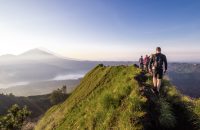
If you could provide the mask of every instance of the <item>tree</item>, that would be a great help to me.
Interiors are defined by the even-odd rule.
[[[50,98],[50,102],[54,105],[62,102],[66,99],[67,95],[66,93],[65,95],[61,89],[56,89],[58,90],[55,90],[51,93]]]
[[[6,115],[1,117],[0,118],[0,129],[5,130],[20,130],[22,127],[24,122],[31,113],[25,105],[23,108],[18,107],[20,106],[16,104],[14,105],[12,105],[11,108],[9,108]]]
[[[9,93],[9,95],[7,96],[11,97],[15,97],[13,93]]]
[[[66,85],[63,85],[62,90],[63,93],[66,94],[67,94],[67,89]]]

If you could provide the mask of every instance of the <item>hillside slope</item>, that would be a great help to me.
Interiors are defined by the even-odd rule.
[[[150,76],[146,75],[139,69],[133,66],[107,66],[99,65],[86,75],[77,88],[67,100],[62,104],[57,105],[48,110],[42,119],[40,120],[35,128],[37,130],[50,130],[54,129],[61,130],[67,130],[88,129],[92,130],[97,129],[97,130],[116,129],[128,130],[157,129],[191,129],[189,130],[199,129],[200,123],[200,100],[194,100],[182,95],[165,80],[164,86],[165,86],[159,99],[151,90],[151,80]]]

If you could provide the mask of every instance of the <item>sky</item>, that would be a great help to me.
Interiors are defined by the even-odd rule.
[[[200,0],[0,0],[0,55],[7,54],[19,54],[34,48],[41,48],[49,50],[63,56],[72,58],[90,60],[137,60],[142,55],[154,53],[157,46],[161,46],[163,54],[166,54],[170,61],[196,61],[200,62]]]

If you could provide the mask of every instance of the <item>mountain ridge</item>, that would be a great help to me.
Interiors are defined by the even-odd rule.
[[[46,49],[42,50],[35,48],[37,49],[33,49],[31,55],[41,51],[40,55],[36,54],[32,59],[32,56],[25,56],[20,57],[11,55],[6,55],[2,57],[0,55],[0,69],[1,67],[0,76],[0,88],[4,88],[10,84],[16,84],[22,82],[34,82],[50,80],[54,78],[59,75],[67,75],[81,73],[85,73],[97,65],[102,63],[106,65],[120,65],[122,64],[127,65],[138,63],[133,61],[134,62],[126,61],[128,62],[97,61],[89,61],[79,60],[63,57],[58,56],[52,53],[47,50],[47,52],[42,52]],[[200,64],[178,63],[169,63],[169,67],[168,74],[169,78],[173,84],[175,84],[179,90],[180,90],[185,94],[195,97],[200,97],[200,89],[199,91],[200,81],[199,77],[200,75]],[[48,55],[40,56],[44,53]]]
[[[72,94],[64,103],[54,106],[48,110],[35,127],[35,130],[49,130],[53,129],[58,130],[93,129],[109,129],[144,130],[142,129],[148,130],[153,129],[180,130],[184,128],[192,130],[196,130],[199,129],[200,119],[200,99],[192,99],[179,93],[169,82],[165,80],[164,83],[165,88],[162,91],[160,98],[159,98],[152,93],[150,88],[152,80],[151,77],[142,72],[141,70],[133,66],[105,66],[101,64],[96,67],[89,72],[87,74]]]

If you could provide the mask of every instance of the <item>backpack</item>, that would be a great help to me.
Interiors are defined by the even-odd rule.
[[[156,54],[154,57],[154,63],[153,64],[156,69],[162,69],[163,65],[163,58],[162,54]]]

